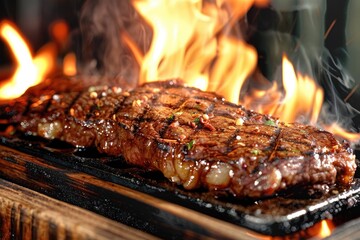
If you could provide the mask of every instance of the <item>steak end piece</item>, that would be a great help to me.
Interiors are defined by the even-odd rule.
[[[348,144],[338,142],[332,134],[314,127],[297,123],[283,123],[272,117],[248,110],[241,106],[227,102],[221,96],[183,85],[180,80],[172,80],[148,83],[127,92],[116,86],[92,86],[79,91],[73,91],[69,88],[62,92],[45,92],[39,95],[25,95],[17,100],[1,106],[0,111],[2,117],[7,116],[8,120],[20,131],[50,139],[59,139],[80,147],[96,147],[100,152],[115,156],[122,155],[128,163],[148,169],[161,171],[165,177],[189,190],[201,188],[211,191],[225,191],[239,198],[249,197],[253,198],[266,197],[294,187],[309,188],[313,186],[339,184],[347,186],[352,182],[356,168],[355,156]]]

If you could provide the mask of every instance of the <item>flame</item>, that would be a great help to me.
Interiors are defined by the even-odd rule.
[[[210,2],[199,0],[133,0],[133,5],[138,12],[153,29],[153,37],[151,47],[146,53],[142,53],[129,34],[122,32],[121,37],[123,41],[132,51],[140,66],[139,83],[164,79],[179,78],[183,79],[187,84],[204,90],[217,92],[231,102],[238,103],[264,114],[270,114],[285,122],[293,122],[298,121],[316,125],[322,106],[324,95],[323,89],[310,77],[296,72],[290,60],[284,54],[282,66],[282,79],[272,82],[263,79],[262,89],[251,88],[244,91],[245,82],[256,79],[257,53],[255,48],[245,42],[240,33],[234,34],[237,22],[244,17],[247,12],[254,4],[258,6],[267,6],[269,0],[218,0]],[[14,25],[7,21],[2,21],[0,25],[0,36],[9,46],[16,62],[16,72],[0,86],[0,99],[8,99],[15,98],[24,93],[26,89],[39,83],[56,67],[56,60],[57,48],[55,43],[48,43],[33,56],[26,42]],[[65,45],[69,34],[68,26],[65,21],[60,20],[52,24],[51,31],[58,48]],[[76,57],[74,53],[68,53],[63,60],[63,74],[69,76],[77,75],[76,62]],[[348,132],[334,124],[329,126],[321,126],[331,132],[353,142],[360,140],[360,134]],[[239,94],[246,92],[243,97]]]
[[[304,116],[309,120],[311,124],[316,124],[322,105],[323,101],[323,90],[318,86],[314,80],[307,76],[303,76],[300,74],[296,74],[293,66],[285,55],[283,58],[283,76],[282,76],[284,88],[286,93],[283,102],[284,104],[275,112],[275,116],[281,113],[281,119],[286,122],[293,122],[297,120],[297,116]]]
[[[284,122],[293,122],[298,121],[308,123],[312,125],[317,125],[319,116],[323,105],[324,93],[323,89],[310,77],[296,72],[293,65],[289,60],[286,55],[283,55],[282,70],[282,81],[280,84],[267,82],[267,83],[261,85],[268,85],[267,90],[255,90],[250,94],[246,95],[241,103],[248,108],[253,109],[264,114],[269,114],[277,117]],[[360,141],[360,133],[356,133],[350,132],[341,127],[337,122],[329,125],[323,124],[319,126],[339,137],[345,139],[350,142],[355,143]],[[278,86],[283,85],[284,91],[282,92]]]
[[[316,84],[316,82],[311,78],[300,74],[296,74],[295,70],[292,64],[289,60],[285,54],[283,57],[282,69],[283,67],[282,76],[282,82],[284,89],[284,97],[279,101],[278,105],[275,110],[272,114],[276,116],[280,116],[280,119],[285,122],[292,122],[299,121],[299,116],[304,117],[312,124],[316,124],[322,106],[324,94],[322,88]],[[266,108],[264,112],[266,114]]]
[[[320,223],[320,230],[318,234],[318,237],[321,239],[325,238],[331,235],[332,229],[334,229],[334,225],[332,221],[330,220],[322,220]]]
[[[223,96],[228,100],[235,103],[239,103],[241,89],[248,78],[254,71],[257,64],[257,54],[255,49],[239,37],[237,38],[228,33],[238,19],[243,17],[253,4],[261,6],[268,4],[266,0],[218,0],[215,4],[205,3],[201,0],[150,0],[136,0],[132,2],[136,9],[144,18],[153,29],[153,40],[149,50],[143,57],[127,34],[122,35],[123,40],[133,52],[141,67],[139,84],[160,79],[181,78],[189,85],[197,87],[203,90],[214,91]],[[297,74],[289,60],[284,55],[283,64],[283,84],[285,91],[285,96],[283,97],[275,82],[269,90],[261,90],[253,93],[252,97],[246,97],[240,103],[256,109],[260,112],[280,116],[282,121],[291,122],[297,120],[298,115],[305,115],[309,118],[311,123],[315,123],[320,112],[323,96],[323,90],[316,85],[314,81],[308,77]],[[272,101],[265,101],[260,105],[251,104],[270,97]],[[226,11],[226,7],[233,11]]]
[[[343,128],[338,125],[337,123],[334,123],[330,125],[325,125],[324,128],[328,131],[351,142],[359,142],[360,140],[360,133],[356,133],[347,131]]]
[[[297,73],[287,56],[283,55],[282,72],[282,80],[271,82],[266,80],[266,89],[249,89],[244,96],[240,96],[246,81],[250,80],[250,76],[254,77],[257,63],[257,53],[255,49],[244,41],[241,34],[233,35],[236,24],[254,4],[258,6],[265,6],[269,4],[269,0],[216,0],[211,3],[201,0],[133,0],[133,5],[137,11],[152,28],[153,32],[153,39],[149,50],[144,55],[140,49],[126,32],[121,33],[122,40],[132,51],[140,67],[139,83],[176,78],[181,78],[188,85],[209,91],[214,91],[223,96],[229,101],[242,104],[249,109],[253,109],[261,113],[272,115],[285,122],[293,122],[298,121],[310,124],[316,125],[322,107],[324,96],[323,90],[311,77]],[[360,140],[359,134],[350,134],[340,128],[333,129],[336,133],[349,140]],[[323,126],[327,131],[329,126]]]
[[[66,55],[63,60],[63,74],[67,76],[73,76],[77,74],[76,60],[76,56],[75,53],[71,52]]]
[[[241,90],[245,82],[254,71],[257,64],[257,54],[255,49],[239,37],[236,38],[229,33],[236,21],[244,16],[253,4],[264,6],[269,2],[264,0],[218,0],[215,4],[205,3],[200,0],[150,0],[134,0],[133,5],[153,29],[153,40],[149,50],[143,57],[127,34],[122,35],[123,40],[133,52],[141,67],[139,84],[160,79],[181,78],[185,80],[188,85],[197,87],[203,90],[214,91],[223,96],[228,100],[235,103],[239,103]],[[245,97],[240,103],[266,114],[281,116],[281,120],[288,122],[295,122],[299,116],[306,116],[312,124],[316,123],[321,108],[323,97],[323,91],[311,78],[297,74],[289,60],[284,55],[283,64],[283,76],[284,96],[278,88],[279,84],[273,83],[271,89],[254,91],[251,97]],[[262,98],[267,98],[260,106],[252,103],[259,102]],[[226,6],[233,11],[226,11]]]
[[[238,102],[241,87],[247,78],[253,71],[257,63],[257,57],[256,50],[240,38],[236,38],[230,34],[232,25],[247,12],[253,4],[263,5],[269,1],[260,0],[234,1],[229,0],[219,1],[215,3],[207,3],[200,0],[134,0],[133,5],[153,29],[153,38],[149,51],[142,57],[136,57],[141,67],[139,83],[162,79],[181,78],[185,80],[188,85],[197,87],[203,90],[216,91],[232,102]],[[135,56],[139,56],[138,49],[129,40],[128,36],[124,34],[123,39],[133,51]],[[230,13],[225,9],[229,4],[235,11]],[[232,91],[235,87],[239,91]]]
[[[60,45],[65,45],[68,40],[69,32],[69,27],[65,20],[61,19],[60,19],[53,22],[50,27],[50,33],[53,39]]]
[[[317,122],[322,106],[324,95],[323,90],[311,77],[297,73],[286,55],[283,55],[282,68],[282,80],[280,83],[274,82],[273,83],[267,82],[268,87],[264,90],[254,90],[251,94],[244,96],[242,104],[247,107],[254,109],[261,113],[273,115],[278,117],[285,122],[291,122],[300,121],[305,122],[304,119],[309,123],[315,125]],[[283,90],[279,88],[283,85]]]
[[[18,97],[24,93],[29,87],[39,84],[45,77],[48,74],[54,69],[57,50],[56,46],[50,43],[42,47],[35,56],[34,59],[29,47],[25,39],[11,22],[7,21],[2,21],[0,24],[0,36],[10,48],[17,65],[15,72],[11,78],[4,81],[0,86],[0,99],[10,99]]]

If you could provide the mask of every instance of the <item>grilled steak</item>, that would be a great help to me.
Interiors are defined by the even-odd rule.
[[[166,178],[181,185],[187,190],[200,188],[212,191],[225,191],[237,197],[265,197],[293,187],[303,188],[335,184],[348,185],[352,182],[356,167],[354,154],[347,144],[340,144],[332,134],[314,127],[295,123],[283,123],[270,116],[260,114],[228,102],[218,95],[182,85],[178,80],[149,83],[130,91],[125,91],[117,87],[90,87],[82,91],[74,91],[64,87],[63,92],[45,91],[40,95],[26,94],[17,100],[0,107],[0,116],[17,125],[17,129],[31,135],[36,135],[49,139],[59,139],[79,147],[88,147],[95,146],[100,152],[115,156],[122,155],[128,163],[147,169],[161,171]]]

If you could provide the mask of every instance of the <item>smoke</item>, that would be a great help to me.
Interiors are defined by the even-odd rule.
[[[254,8],[249,12],[246,22],[240,24],[246,30],[240,29],[245,34],[244,38],[257,49],[259,57],[258,70],[264,78],[273,81],[279,79],[283,52],[287,54],[295,66],[296,70],[315,79],[324,89],[325,95],[325,102],[321,117],[322,123],[338,122],[350,129],[360,125],[360,120],[355,120],[359,114],[359,91],[354,91],[359,82],[360,69],[357,65],[360,60],[360,35],[357,29],[359,3],[355,0],[321,0],[317,1],[309,0],[272,0],[270,7],[263,9]],[[121,37],[124,33],[132,39],[142,53],[146,53],[151,43],[152,33],[150,28],[133,8],[130,1],[106,0],[87,0],[82,8],[80,25],[83,39],[84,73],[98,73],[102,75],[123,77],[129,84],[134,86],[138,81],[139,68],[134,57]]]
[[[337,59],[332,56],[327,52],[327,57],[322,58],[324,59],[321,71],[322,80],[321,82],[322,86],[325,90],[325,100],[320,119],[323,123],[328,124],[335,122],[348,129],[349,130],[357,130],[358,132],[360,126],[356,119],[359,114],[359,109],[358,109],[350,103],[348,97],[354,87],[356,87],[356,83],[354,79],[350,74],[343,64]]]
[[[259,57],[259,67],[264,76],[271,81],[275,81],[281,77],[281,61],[282,53],[286,53],[294,64],[297,71],[313,78],[323,87],[325,95],[324,104],[320,118],[320,123],[325,124],[336,122],[350,130],[359,129],[360,123],[359,114],[360,106],[359,85],[360,71],[358,64],[360,60],[360,35],[358,29],[358,14],[360,7],[360,2],[355,0],[351,1],[321,0],[317,1],[309,0],[293,0],[287,1],[273,0],[270,8],[249,14],[249,26],[251,30],[250,43],[254,45],[258,51]]]
[[[356,9],[357,15],[360,5],[354,1],[340,1],[328,0],[326,3],[326,13],[324,23],[326,27],[324,45],[320,60],[318,77],[320,83],[325,90],[325,102],[321,116],[321,120],[327,123],[336,122],[349,130],[355,131],[359,131],[360,124],[359,119],[355,119],[359,116],[360,107],[358,103],[360,99],[358,95],[356,98],[356,88],[359,83],[356,79],[360,77],[358,67],[354,68],[354,63],[359,61],[360,56],[355,49],[356,47],[348,44],[356,39],[351,39],[357,32],[358,17],[351,13]]]
[[[131,85],[136,84],[139,70],[140,69],[130,51],[122,41],[121,34],[125,32],[131,37],[144,53],[149,47],[151,38],[151,30],[143,22],[131,5],[130,1],[106,0],[108,1],[94,0],[87,0],[83,6],[80,18],[80,25],[83,41],[83,57],[84,67],[83,72],[88,73],[97,73],[111,77],[116,76],[123,77]]]

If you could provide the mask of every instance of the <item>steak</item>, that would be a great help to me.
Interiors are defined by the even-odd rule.
[[[288,189],[297,188],[305,189],[336,184],[347,186],[352,182],[356,168],[355,156],[347,143],[339,143],[331,133],[314,127],[297,123],[284,123],[271,116],[261,114],[224,100],[221,96],[183,85],[180,80],[172,80],[148,83],[129,91],[113,86],[91,86],[82,90],[62,86],[58,92],[52,88],[28,92],[16,100],[8,102],[0,106],[0,118],[4,119],[15,126],[18,131],[48,139],[59,139],[78,147],[96,147],[99,152],[114,156],[122,155],[128,163],[146,169],[160,171],[165,177],[189,190],[199,189],[221,193],[225,192],[239,198],[256,198],[270,196]]]

